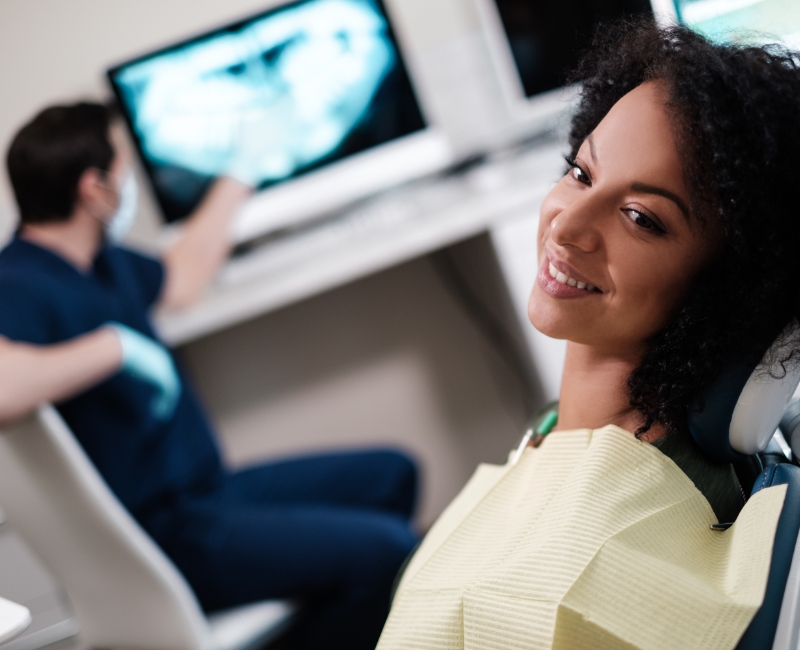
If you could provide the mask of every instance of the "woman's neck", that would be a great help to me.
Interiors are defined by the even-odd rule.
[[[583,428],[600,428],[609,424],[613,424],[634,433],[643,423],[642,416],[631,406],[627,391],[628,378],[639,362],[638,355],[624,355],[604,352],[589,346],[572,342],[568,343],[560,396],[558,430],[567,430]],[[662,426],[654,425],[642,438],[651,442],[666,434]]]

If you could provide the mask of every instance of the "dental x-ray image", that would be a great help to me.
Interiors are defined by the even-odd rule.
[[[390,26],[380,0],[302,0],[121,65],[107,72],[149,173],[166,221],[174,221],[187,215],[195,207],[214,178],[226,174],[262,188],[426,127]]]
[[[728,41],[744,44],[758,44],[772,42],[783,44],[795,50],[800,50],[800,2],[796,0],[728,0],[724,2],[717,0],[674,0],[677,18],[712,39],[723,42]]]

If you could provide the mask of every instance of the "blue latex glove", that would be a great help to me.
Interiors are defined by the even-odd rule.
[[[224,174],[244,184],[254,188],[265,178],[264,164],[269,155],[265,155],[263,138],[258,135],[260,131],[265,130],[257,116],[249,115],[243,115],[236,126],[233,149]],[[283,174],[288,175],[290,169]]]
[[[156,341],[124,325],[112,322],[108,324],[119,336],[122,352],[122,370],[136,378],[153,386],[157,392],[150,405],[151,416],[159,420],[167,420],[172,416],[181,393],[181,383],[171,356],[167,350]]]

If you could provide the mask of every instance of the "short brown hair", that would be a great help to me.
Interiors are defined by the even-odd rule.
[[[13,140],[7,153],[7,168],[18,206],[22,223],[40,223],[66,220],[73,211],[79,179],[86,170],[94,167],[107,172],[114,157],[114,150],[109,140],[110,110],[98,103],[78,103],[73,105],[55,106],[43,110],[19,131]]]

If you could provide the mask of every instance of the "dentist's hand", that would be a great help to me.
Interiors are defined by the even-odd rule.
[[[236,125],[233,129],[232,147],[227,167],[223,173],[254,189],[263,181],[270,179],[279,179],[289,176],[297,166],[297,161],[291,152],[293,133],[280,119],[270,119],[263,111],[253,110],[242,110]]]
[[[122,370],[132,376],[153,386],[157,390],[150,406],[151,415],[159,420],[167,420],[172,416],[181,393],[181,384],[176,368],[168,351],[156,341],[124,325],[112,322],[107,325],[118,335],[122,351]]]

